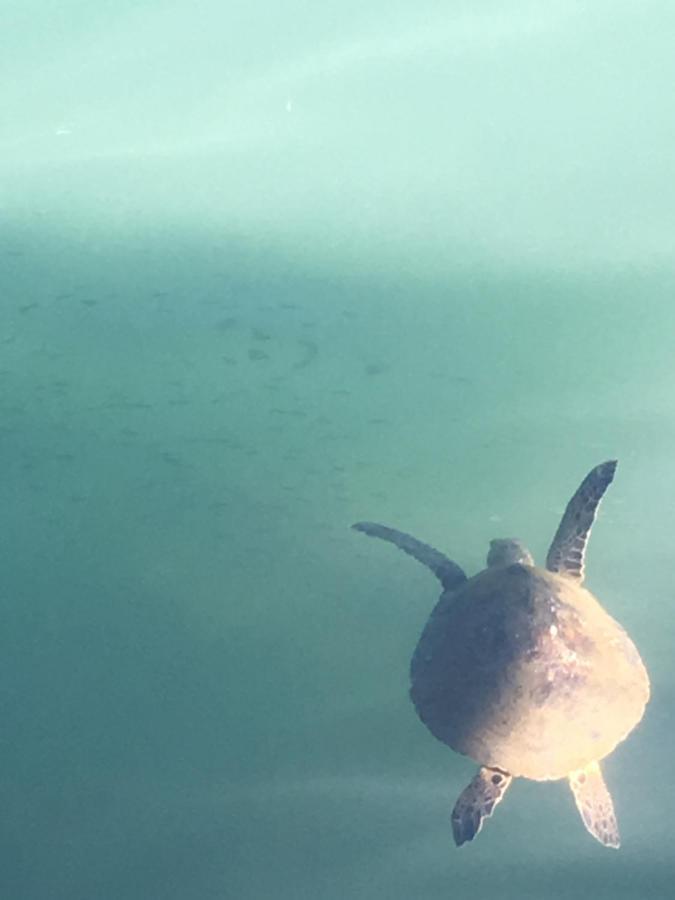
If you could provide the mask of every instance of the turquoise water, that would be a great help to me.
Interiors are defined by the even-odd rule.
[[[0,126],[0,452],[5,530],[2,545],[2,894],[14,900],[90,900],[316,898],[665,897],[673,890],[670,766],[675,682],[672,568],[675,483],[675,323],[673,247],[673,127],[667,104],[675,13],[667,3],[433,4],[268,4],[94,3],[3,3],[3,116]],[[519,535],[542,562],[567,500],[588,468],[612,456],[620,460],[588,549],[587,584],[631,633],[652,676],[653,698],[643,722],[603,765],[623,834],[619,853],[604,850],[585,833],[566,785],[517,782],[473,845],[455,849],[449,812],[475,767],[434,740],[417,719],[407,697],[408,660],[439,589],[432,576],[401,554],[349,530],[356,520],[384,521],[437,545],[472,573],[482,567],[490,537]]]

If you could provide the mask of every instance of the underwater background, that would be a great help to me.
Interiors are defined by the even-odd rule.
[[[0,437],[2,537],[0,893],[9,900],[235,900],[648,897],[672,896],[675,594],[675,129],[672,108],[674,6],[667,2],[300,2],[0,0]],[[440,589],[431,574],[393,549],[349,530],[357,519],[385,522],[435,544],[472,574],[482,568],[490,537],[519,536],[542,562],[566,502],[591,466],[615,456],[620,464],[589,543],[586,583],[632,635],[651,674],[653,697],[641,726],[603,764],[624,841],[615,854],[586,834],[566,784],[518,781],[475,842],[458,851],[452,841],[449,812],[475,765],[431,738],[407,698],[409,657]]]

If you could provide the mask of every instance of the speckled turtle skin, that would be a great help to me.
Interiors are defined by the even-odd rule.
[[[536,780],[556,780],[609,754],[641,720],[649,695],[649,679],[636,647],[621,626],[606,612],[591,593],[569,578],[537,567],[519,564],[487,568],[456,589],[443,592],[423,631],[411,662],[411,697],[419,716],[435,737],[484,766],[496,767],[512,774]]]

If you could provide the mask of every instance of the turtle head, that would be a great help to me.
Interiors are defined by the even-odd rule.
[[[529,566],[534,566],[534,560],[530,552],[520,540],[508,538],[510,539],[495,539],[490,542],[490,548],[487,557],[487,563],[488,567],[496,567],[513,565],[518,563]]]

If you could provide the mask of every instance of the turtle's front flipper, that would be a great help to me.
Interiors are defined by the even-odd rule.
[[[461,794],[456,803],[452,813],[452,825],[455,844],[459,846],[473,839],[481,830],[484,820],[491,816],[495,807],[503,797],[512,780],[511,775],[498,769],[482,767],[471,782]]]
[[[566,509],[547,555],[546,567],[549,571],[561,573],[582,583],[584,575],[584,559],[586,546],[599,504],[607,488],[613,479],[617,464],[617,460],[611,460],[595,467],[585,478],[570,501]]]
[[[429,568],[438,578],[445,589],[454,589],[467,580],[464,572],[458,565],[446,557],[443,553],[407,534],[377,523],[365,522],[358,522],[351,527],[370,536],[375,536],[392,543],[411,556]]]
[[[593,836],[605,846],[618,849],[620,845],[620,836],[611,796],[606,786],[598,762],[593,762],[583,769],[572,772],[569,776],[569,781],[578,810],[587,829]]]

